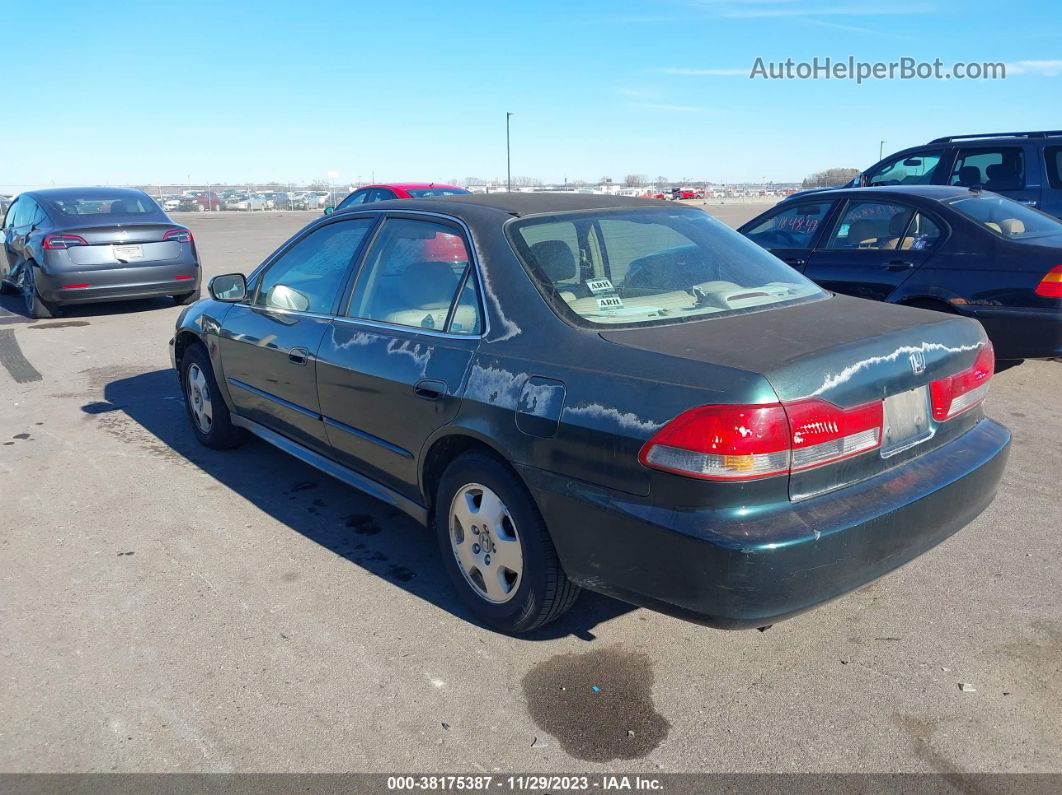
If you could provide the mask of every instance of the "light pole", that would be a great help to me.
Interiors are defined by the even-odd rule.
[[[330,205],[334,211],[335,205],[335,180],[338,176],[338,172],[332,171],[328,173],[330,180]]]
[[[510,117],[514,114],[510,112],[506,112],[506,137],[507,159],[507,191],[511,192],[511,159],[510,136]]]
[[[883,155],[883,147],[886,142],[885,140],[881,140],[879,143],[879,161],[882,159]]]

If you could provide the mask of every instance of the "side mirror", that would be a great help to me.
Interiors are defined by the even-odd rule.
[[[323,210],[325,215],[329,215],[333,213],[335,208],[331,207],[327,207]]]
[[[243,274],[235,273],[233,274],[220,275],[211,279],[208,285],[208,291],[213,299],[221,302],[234,303],[244,300],[247,296],[247,288],[246,279]]]

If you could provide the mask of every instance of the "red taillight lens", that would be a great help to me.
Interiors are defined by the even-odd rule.
[[[1045,275],[1036,288],[1035,293],[1040,296],[1050,298],[1062,298],[1062,264],[1055,267]]]
[[[800,471],[831,463],[878,448],[881,444],[883,420],[883,405],[880,401],[847,410],[841,409],[827,402],[819,400],[807,400],[785,404],[785,410],[790,423],[792,447],[792,472]]]
[[[63,285],[61,289],[85,289],[90,286],[87,282],[82,284],[71,284]]]
[[[163,237],[163,241],[171,240],[176,242],[185,243],[189,243],[193,242],[193,237],[190,231],[186,229],[174,229],[166,232]]]
[[[986,342],[978,354],[973,366],[969,369],[948,377],[934,381],[930,385],[933,418],[937,421],[945,421],[977,405],[985,398],[994,369],[994,349],[990,342]]]
[[[77,235],[49,234],[45,236],[43,243],[43,248],[47,250],[64,250],[76,246],[81,246],[88,245],[87,241],[83,238]]]
[[[707,406],[691,409],[668,423],[650,439],[640,452],[639,459],[646,467],[704,479],[749,480],[789,472],[789,428],[784,409],[778,404],[763,406]]]

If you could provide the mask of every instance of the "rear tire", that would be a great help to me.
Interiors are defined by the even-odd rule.
[[[28,262],[22,271],[21,289],[27,314],[31,319],[50,319],[58,316],[60,312],[55,305],[42,299],[36,288],[34,266]]]
[[[171,296],[177,305],[189,305],[199,300],[201,294],[199,289],[190,292]]]
[[[180,363],[180,382],[192,428],[200,444],[213,449],[228,449],[241,445],[247,438],[246,430],[233,425],[230,413],[219,390],[207,352],[201,344],[194,344],[186,349]]]
[[[501,631],[514,634],[530,632],[556,620],[573,606],[581,590],[566,577],[543,519],[525,486],[501,458],[484,451],[469,451],[452,461],[440,479],[433,510],[433,521],[445,569],[462,600],[480,621]]]

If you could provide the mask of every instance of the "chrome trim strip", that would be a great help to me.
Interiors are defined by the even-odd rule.
[[[410,452],[381,438],[367,432],[325,416],[323,419],[326,426],[331,427],[372,443],[404,458],[412,459],[414,455]]]
[[[461,340],[480,340],[482,335],[464,335],[417,327],[407,326],[372,320],[337,316],[334,320],[352,325],[362,325],[389,331],[399,331],[448,339]]]
[[[269,400],[286,408],[313,419],[321,420],[322,418],[320,414],[250,385],[237,379],[231,378],[226,378],[227,383],[251,393]]]
[[[285,452],[352,487],[370,496],[392,505],[407,514],[422,525],[428,525],[428,511],[426,507],[400,494],[392,489],[333,460],[311,450],[253,421],[233,413],[232,418],[233,424],[240,426]]]

